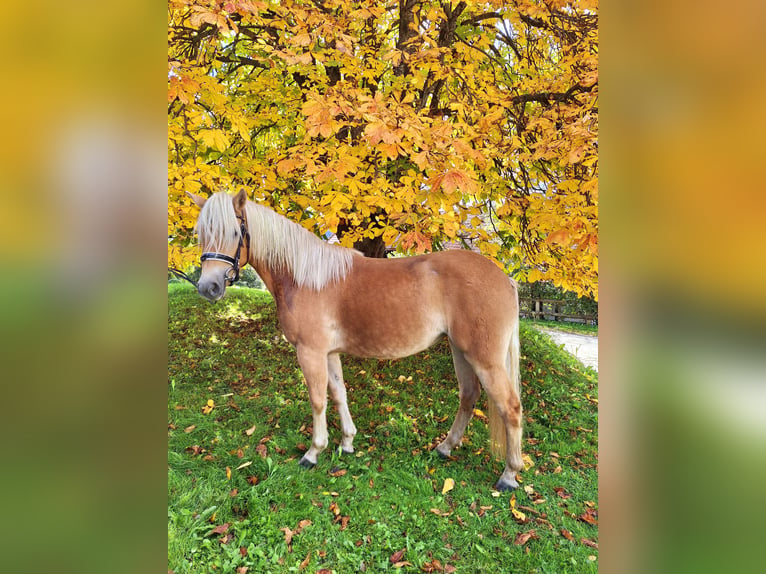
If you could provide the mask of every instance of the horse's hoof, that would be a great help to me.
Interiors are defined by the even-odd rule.
[[[520,485],[515,480],[509,481],[502,479],[498,480],[494,487],[496,490],[502,492],[515,490]]]
[[[352,448],[348,450],[342,447],[339,450],[339,454],[342,455],[344,454],[349,455],[354,454],[354,449]]]
[[[451,457],[450,453],[445,453],[440,450],[437,448],[435,451],[441,459],[446,460],[450,459]]]
[[[299,465],[304,468],[309,469],[315,467],[316,463],[313,462],[308,459],[307,459],[304,455],[299,462]]]

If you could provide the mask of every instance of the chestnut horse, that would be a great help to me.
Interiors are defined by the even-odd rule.
[[[516,474],[522,469],[518,315],[518,297],[516,284],[488,259],[468,251],[454,250],[404,258],[368,259],[355,250],[328,244],[297,224],[256,203],[248,201],[244,189],[235,197],[220,191],[207,199],[189,194],[201,209],[196,228],[203,251],[198,293],[215,302],[238,277],[240,261],[254,267],[275,300],[280,325],[288,341],[296,347],[297,357],[307,384],[313,416],[313,442],[299,464],[311,468],[328,444],[326,415],[327,389],[339,412],[342,433],[341,450],[351,454],[356,431],[347,403],[340,354],[387,359],[404,357],[425,350],[444,335],[448,336],[459,386],[459,410],[446,438],[435,449],[446,458],[461,442],[482,386],[490,399],[488,412],[492,452],[505,460],[505,469],[494,487],[501,491],[517,488]]]

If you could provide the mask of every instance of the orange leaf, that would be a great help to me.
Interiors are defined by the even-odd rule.
[[[534,538],[538,538],[535,530],[531,530],[527,532],[521,532],[517,534],[514,540],[514,544],[519,545],[523,545],[531,539]]]

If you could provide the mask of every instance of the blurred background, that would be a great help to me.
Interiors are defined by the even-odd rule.
[[[161,572],[166,562],[166,377],[166,121],[166,8],[161,2],[62,2],[43,1],[32,4],[11,3],[3,8],[4,31],[0,38],[4,64],[0,108],[0,238],[0,327],[3,459],[0,465],[3,517],[0,523],[0,552],[6,572]]]
[[[766,3],[736,0],[727,2],[606,2],[601,5],[601,197],[600,502],[600,567],[602,572],[753,572],[760,564],[766,477],[766,182],[765,43]],[[80,2],[70,6],[44,0],[31,6],[4,6],[2,118],[0,198],[0,323],[3,405],[2,524],[0,548],[8,572],[161,572],[166,559],[166,97],[166,7],[153,2]]]

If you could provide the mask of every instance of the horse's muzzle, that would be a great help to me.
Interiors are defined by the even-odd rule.
[[[205,298],[212,302],[214,302],[222,298],[225,292],[225,279],[220,281],[214,280],[208,280],[206,281],[200,280],[198,287],[198,293]]]

